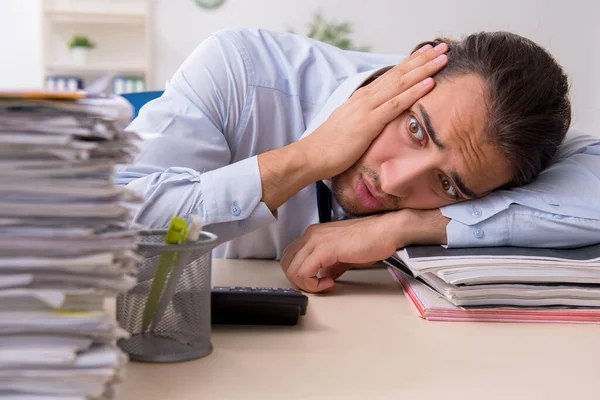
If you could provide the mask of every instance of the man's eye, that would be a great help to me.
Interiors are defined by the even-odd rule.
[[[423,129],[418,121],[415,117],[411,117],[409,121],[408,127],[409,131],[416,139],[420,141],[424,140],[425,136]]]
[[[445,177],[441,177],[441,183],[442,189],[454,199],[458,199],[458,194],[455,188],[452,184],[449,179]]]

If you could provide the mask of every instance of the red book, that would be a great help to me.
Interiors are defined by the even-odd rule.
[[[406,296],[409,300],[420,317],[430,321],[507,322],[552,323],[566,323],[581,324],[600,323],[600,308],[573,308],[541,307],[483,307],[467,308],[456,306],[428,286],[418,280],[394,267],[388,267],[390,272],[394,278],[402,287]]]

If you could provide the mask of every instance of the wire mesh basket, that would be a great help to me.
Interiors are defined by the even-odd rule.
[[[119,340],[119,345],[129,356],[131,360],[149,362],[173,362],[190,360],[208,355],[212,351],[211,336],[211,317],[210,313],[212,248],[216,245],[217,236],[207,232],[202,232],[199,240],[179,245],[165,245],[166,230],[140,231],[140,241],[137,249],[143,259],[138,268],[138,281],[135,287],[117,298],[116,318],[120,325],[130,333],[130,338]]]

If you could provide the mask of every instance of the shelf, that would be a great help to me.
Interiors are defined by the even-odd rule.
[[[113,81],[116,77],[133,78],[142,78],[147,87],[152,87],[153,78],[152,63],[151,26],[152,5],[155,0],[40,0],[43,16],[43,77],[72,77],[80,79],[84,86],[105,77]],[[69,42],[74,35],[88,36],[97,45],[97,49],[89,53],[86,65],[77,65],[68,48]]]
[[[45,11],[45,12],[53,22],[68,23],[87,23],[110,24],[144,25],[148,16],[143,12],[116,12],[104,11],[100,12],[92,11],[65,10],[50,9]]]
[[[47,70],[49,73],[62,74],[85,74],[89,75],[106,74],[124,74],[147,75],[147,71],[145,67],[106,65],[81,65],[83,66],[64,64],[62,65],[58,64],[53,65],[48,65]]]

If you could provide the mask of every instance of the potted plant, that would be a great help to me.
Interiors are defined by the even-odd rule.
[[[349,22],[342,22],[328,21],[318,12],[314,14],[313,19],[309,26],[309,31],[305,36],[330,44],[344,50],[350,50],[367,52],[370,51],[370,47],[366,46],[357,46],[351,38],[353,31],[353,24]],[[293,29],[288,31],[294,33]]]
[[[73,37],[69,45],[73,62],[77,65],[82,65],[86,64],[87,60],[88,50],[95,48],[95,43],[89,40],[89,38],[85,36],[78,35]]]

